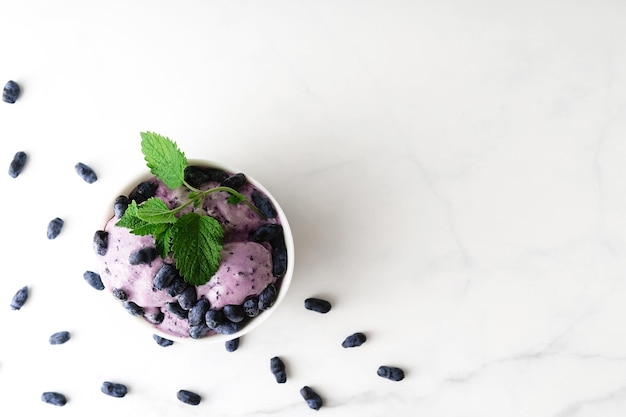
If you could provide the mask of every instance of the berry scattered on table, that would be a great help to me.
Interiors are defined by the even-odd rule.
[[[48,223],[47,230],[47,238],[51,240],[52,240],[58,237],[61,232],[64,225],[64,220],[58,217],[56,217]]]
[[[235,339],[227,340],[225,343],[225,347],[226,351],[231,352],[233,352],[237,350],[239,346],[240,342],[240,338],[233,338]]]
[[[188,390],[182,389],[177,392],[177,398],[182,402],[191,405],[198,405],[201,401],[201,396],[198,394]]]
[[[67,331],[60,331],[52,334],[49,338],[49,343],[52,345],[56,345],[63,344],[70,340],[71,334]]]
[[[162,347],[166,347],[170,346],[174,344],[174,341],[158,335],[157,334],[153,334],[153,338],[158,345]]]
[[[27,160],[27,154],[22,151],[18,151],[14,156],[9,166],[8,172],[11,177],[15,178],[20,175],[24,168],[26,164]]]
[[[61,393],[48,391],[49,392],[43,392],[41,396],[41,400],[46,403],[51,404],[57,406],[62,406],[66,405],[67,401],[67,399],[65,395]]]
[[[330,302],[324,299],[313,297],[305,299],[304,304],[305,308],[309,310],[324,314],[330,311],[332,307]]]
[[[88,284],[95,289],[100,291],[104,290],[105,287],[101,279],[101,275],[93,271],[85,271],[83,275],[83,277]]]
[[[404,372],[401,368],[383,365],[378,368],[377,373],[380,377],[388,379],[392,381],[401,381],[405,376]]]
[[[91,184],[97,181],[97,176],[94,170],[90,167],[82,162],[78,162],[75,166],[75,170],[81,179],[82,178],[85,182]]]
[[[275,376],[276,382],[280,384],[285,383],[287,379],[286,372],[285,364],[280,357],[277,356],[270,359],[270,371]]]
[[[20,93],[21,93],[21,89],[18,83],[10,79],[4,86],[3,91],[2,98],[4,102],[11,104],[15,103],[19,97]]]
[[[28,298],[29,294],[29,290],[28,286],[23,287],[17,291],[13,297],[10,305],[13,310],[17,310],[21,309],[26,302]]]
[[[345,338],[343,342],[342,343],[342,347],[347,348],[357,347],[363,344],[367,339],[365,334],[361,332],[357,332],[353,334],[352,334]]]
[[[101,386],[101,391],[105,394],[113,397],[120,398],[124,397],[128,392],[127,386],[121,383],[112,382],[108,381],[104,381]]]
[[[311,409],[318,410],[322,407],[323,403],[322,399],[310,386],[305,386],[300,389],[300,393]]]

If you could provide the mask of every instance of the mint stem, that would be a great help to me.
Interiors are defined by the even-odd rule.
[[[201,190],[197,188],[192,186],[185,181],[182,181],[184,185],[191,190],[197,193],[192,200],[189,201],[175,209],[171,211],[175,213],[181,210],[185,207],[197,201],[203,200],[208,195],[215,192],[223,191],[228,193],[238,198],[242,202],[244,203],[258,215],[265,220],[268,218],[242,194],[230,187],[223,186],[219,186],[205,190]]]

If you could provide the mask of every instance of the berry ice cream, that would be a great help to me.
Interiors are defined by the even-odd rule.
[[[197,339],[217,334],[234,334],[255,317],[274,304],[287,266],[287,254],[281,221],[269,197],[248,181],[243,174],[231,174],[219,169],[190,166],[185,171],[186,182],[201,191],[223,185],[231,187],[248,198],[265,215],[260,215],[245,204],[231,204],[228,193],[220,191],[207,195],[200,207],[187,206],[179,215],[192,211],[215,218],[222,226],[224,236],[220,262],[216,272],[204,285],[194,285],[186,283],[176,269],[176,262],[170,254],[164,258],[158,255],[153,235],[140,236],[117,224],[124,211],[133,200],[139,204],[151,197],[158,197],[170,208],[179,207],[188,201],[189,189],[183,186],[170,191],[156,176],[138,184],[129,195],[117,197],[114,206],[114,213],[103,229],[95,232],[94,243],[102,283],[132,315],[141,316],[166,336]]]

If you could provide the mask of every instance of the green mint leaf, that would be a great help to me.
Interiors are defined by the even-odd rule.
[[[172,235],[172,245],[173,255],[176,261],[176,266],[185,281],[193,285],[201,285],[207,282],[215,274],[219,265],[223,239],[223,229],[217,220],[208,216],[203,216],[196,213],[187,213],[180,217],[173,226]]]
[[[158,229],[159,224],[149,224],[147,223],[142,226],[139,226],[135,228],[131,229],[131,233],[133,234],[142,236],[153,235]]]
[[[238,194],[232,194],[228,196],[227,202],[230,204],[238,204],[246,201],[246,197],[244,195]]]
[[[134,199],[126,210],[123,216],[117,221],[117,226],[126,228],[131,229],[131,233],[137,235],[143,236],[152,234],[156,231],[157,224],[152,224],[142,219],[138,215],[139,207]]]
[[[138,216],[138,205],[134,199],[129,205],[126,210],[122,217],[118,220],[117,224],[118,226],[128,228],[132,230],[146,226],[148,223],[140,218]]]
[[[162,223],[157,225],[156,226],[153,234],[157,251],[162,258],[166,258],[171,250],[171,245],[172,233],[173,225],[168,223]]]
[[[141,132],[141,147],[146,162],[152,173],[158,177],[168,188],[173,189],[182,185],[184,180],[184,170],[188,163],[185,154],[180,150],[175,142],[168,138],[152,132]]]
[[[163,223],[175,223],[177,219],[173,213],[162,200],[156,197],[151,197],[140,205],[138,206],[137,215],[140,219],[148,223],[154,224]]]

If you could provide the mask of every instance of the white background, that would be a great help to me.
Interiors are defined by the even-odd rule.
[[[15,79],[24,91],[16,104],[0,103],[0,160],[8,165],[17,150],[29,153],[28,165],[18,179],[1,174],[2,208],[0,311],[0,415],[81,416],[304,416],[313,414],[297,391],[306,384],[325,398],[319,416],[534,417],[624,416],[626,405],[626,3],[618,0],[542,1],[106,1],[3,1],[0,29],[0,84]],[[238,351],[227,353],[223,345],[179,344],[163,349],[104,293],[95,291],[81,277],[96,265],[90,241],[122,184],[144,170],[138,133],[149,129],[174,139],[189,157],[215,160],[238,168],[262,182],[280,202],[293,227],[297,259],[292,289],[274,316],[242,340]],[[288,383],[277,385],[269,371],[269,358],[281,355],[288,367]],[[314,295],[333,302],[332,312],[322,315],[303,309],[303,299]],[[407,379],[395,383],[378,377],[375,369],[383,363],[403,367]],[[99,392],[104,380],[126,383],[130,394],[119,400]],[[72,168],[79,161],[94,167],[100,179],[92,185],[82,182]],[[8,308],[13,294],[25,284],[32,288],[28,303],[18,312]],[[178,402],[174,393],[183,387],[200,393],[204,401],[195,407]],[[43,391],[62,391],[69,399],[65,408],[42,403]],[[45,237],[47,223],[56,216],[66,220],[62,234],[52,242]],[[342,349],[341,340],[357,330],[369,338],[360,348]],[[63,346],[48,345],[49,334],[68,329],[73,338]]]

